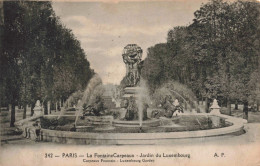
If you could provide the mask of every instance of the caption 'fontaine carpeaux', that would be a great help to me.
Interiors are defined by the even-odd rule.
[[[59,114],[53,115],[43,115],[40,102],[38,100],[34,109],[35,113],[33,117],[16,122],[16,126],[23,131],[23,135],[29,139],[51,142],[78,144],[171,144],[177,139],[187,138],[192,139],[201,137],[220,136],[238,132],[240,133],[243,129],[245,121],[237,118],[221,114],[220,109],[216,99],[212,104],[210,113],[198,113],[195,108],[187,109],[182,106],[185,102],[194,107],[194,104],[186,102],[183,97],[176,93],[164,94],[161,104],[157,105],[155,100],[150,98],[145,81],[141,77],[141,70],[143,65],[142,56],[143,51],[137,44],[129,44],[124,47],[122,57],[126,67],[126,76],[123,78],[124,86],[120,92],[121,96],[119,105],[115,106],[109,95],[106,99],[111,107],[104,106],[104,97],[95,94],[104,94],[102,87],[102,81],[98,76],[94,76],[90,81],[86,89],[82,94],[81,99],[76,102],[71,96],[66,103],[67,108],[62,108]]]

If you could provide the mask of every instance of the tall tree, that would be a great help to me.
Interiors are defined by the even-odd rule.
[[[176,80],[189,86],[200,100],[205,98],[206,102],[206,112],[208,109],[209,103],[214,97],[219,100],[221,105],[225,104],[228,108],[228,112],[231,116],[231,102],[237,101],[244,102],[248,102],[249,97],[253,96],[253,89],[257,89],[256,78],[255,73],[259,72],[258,66],[259,60],[260,39],[259,20],[259,3],[252,1],[244,1],[228,2],[220,0],[211,0],[207,3],[202,5],[200,9],[194,12],[194,18],[193,23],[185,27],[175,27],[168,32],[167,41],[168,48],[163,44],[158,45],[156,49],[160,50],[166,47],[168,51],[158,53],[158,58],[149,52],[144,64],[148,67],[143,68],[146,78],[150,78],[149,82],[153,89],[159,80],[164,80],[151,76],[157,75],[161,75],[167,80]],[[160,73],[148,72],[154,63],[159,69]],[[171,70],[163,70],[167,68]],[[158,63],[163,65],[157,65]]]
[[[15,1],[4,1],[4,18],[5,22],[4,27],[4,33],[3,38],[5,42],[3,44],[3,54],[1,54],[1,63],[3,63],[1,73],[3,80],[1,80],[4,88],[1,90],[6,94],[2,104],[7,105],[5,104],[11,103],[14,107],[18,102],[24,104],[24,119],[26,116],[26,105],[30,104],[32,107],[36,100],[41,100],[45,106],[50,101],[56,101],[61,98],[65,99],[73,92],[84,88],[93,74],[93,70],[90,69],[90,65],[83,50],[80,45],[80,42],[76,39],[71,30],[62,25],[59,19],[55,14],[52,8],[51,2],[47,2]],[[60,76],[56,69],[63,70],[59,72],[66,72],[73,76],[73,79],[57,80]],[[71,86],[67,89],[62,89],[61,91],[57,91],[57,82],[61,82],[65,81]],[[15,111],[13,108],[11,119],[11,126],[13,126],[15,119]]]

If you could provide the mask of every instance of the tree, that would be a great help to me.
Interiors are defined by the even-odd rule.
[[[3,52],[1,55],[1,59],[2,65],[1,75],[3,79],[3,86],[4,91],[3,96],[7,96],[6,97],[4,101],[2,104],[4,105],[11,104],[11,117],[10,126],[12,127],[14,126],[15,118],[15,106],[19,97],[20,76],[19,75],[20,73],[18,63],[20,54],[23,47],[23,39],[21,33],[20,33],[22,30],[20,26],[20,21],[23,10],[21,6],[14,2],[9,2],[9,5],[6,5],[7,2],[4,2],[4,27],[3,42]],[[12,11],[16,11],[17,12],[12,12]]]
[[[64,101],[69,95],[78,90],[83,90],[95,71],[90,69],[90,65],[83,50],[80,45],[80,42],[76,39],[71,30],[62,25],[59,19],[55,14],[52,8],[51,2],[44,2],[4,1],[4,33],[3,38],[5,42],[3,44],[3,54],[1,54],[1,70],[1,75],[3,87],[1,91],[5,93],[6,98],[3,98],[3,105],[10,103],[14,106],[18,102],[24,104],[24,119],[26,116],[26,105],[30,104],[32,108],[36,100],[41,100],[45,106],[51,101],[58,101],[61,97]],[[13,126],[15,113],[13,108],[11,119],[11,126]],[[65,86],[66,88],[61,88],[57,86]]]
[[[183,27],[175,27],[168,32],[167,40],[167,44],[156,45],[151,52],[150,50],[144,63],[146,67],[144,68],[145,78],[149,79],[150,87],[152,90],[157,85],[167,80],[176,80],[190,87],[196,95],[199,100],[205,99],[207,104],[205,109],[208,110],[210,100],[216,98],[220,101],[221,105],[227,105],[229,114],[231,116],[231,102],[238,101],[247,103],[250,96],[254,96],[252,91],[256,89],[256,74],[251,74],[258,72],[260,42],[259,17],[259,3],[252,1],[244,1],[228,2],[220,0],[211,0],[207,3],[202,5],[200,9],[194,12],[194,19],[191,25]],[[152,71],[153,65],[156,66],[156,72]],[[166,51],[161,51],[164,47]]]
[[[143,78],[147,80],[147,82],[151,88],[151,92],[155,90],[156,88],[157,87],[167,80],[169,73],[169,65],[167,65],[167,60],[169,60],[168,51],[169,51],[168,48],[167,44],[158,44],[153,47],[149,48],[148,49],[148,53],[147,57],[144,62],[144,66],[142,69],[141,74]]]

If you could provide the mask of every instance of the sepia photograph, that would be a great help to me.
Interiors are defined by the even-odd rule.
[[[150,165],[227,166],[260,166],[260,0],[134,0],[56,0],[48,1],[0,0],[0,155],[0,166],[39,166],[74,166],[131,165],[137,166]]]

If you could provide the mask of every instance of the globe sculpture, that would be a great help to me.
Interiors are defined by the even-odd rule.
[[[137,44],[128,44],[128,45],[124,47],[122,56],[123,58],[123,60],[126,65],[126,78],[125,76],[126,83],[128,87],[133,87],[138,85],[140,81],[140,74],[142,61],[141,60],[143,51],[142,50]]]
[[[138,97],[138,92],[142,91],[140,85],[139,87],[140,81],[140,77],[142,65],[142,54],[143,52],[141,48],[136,44],[128,44],[128,45],[124,47],[122,55],[123,61],[126,65],[126,75],[124,79],[126,86],[124,90],[123,101],[122,107],[126,109],[127,111],[126,110],[125,120],[136,120],[140,119],[140,111],[143,111],[142,120],[146,120],[147,118],[146,111],[147,113],[147,107],[143,108],[144,103],[142,103],[137,99]],[[139,103],[139,108],[138,106]]]

